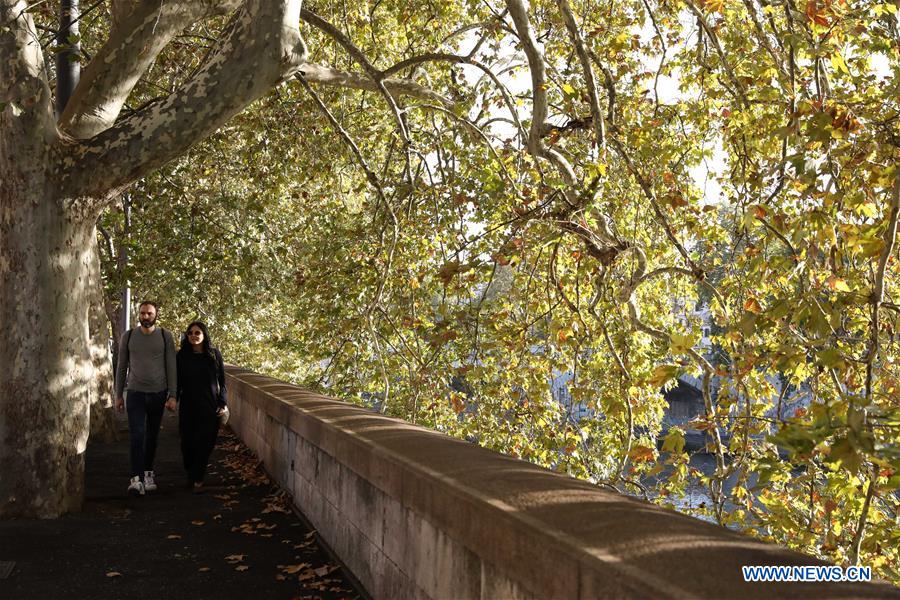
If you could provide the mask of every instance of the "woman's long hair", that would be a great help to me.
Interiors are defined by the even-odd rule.
[[[202,352],[214,359],[213,347],[211,341],[208,329],[205,323],[196,319],[188,325],[182,335],[179,353],[189,353],[193,351],[192,346],[188,337],[188,332],[194,327],[200,328],[203,334]]]

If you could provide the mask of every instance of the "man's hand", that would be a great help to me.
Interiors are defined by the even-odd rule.
[[[117,396],[116,400],[115,401],[115,407],[118,412],[123,412],[124,410],[124,400],[123,396]]]
[[[176,409],[177,403],[176,398],[170,396],[167,401],[166,400],[165,406],[169,411],[173,411]]]

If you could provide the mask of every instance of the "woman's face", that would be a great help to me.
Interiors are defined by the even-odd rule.
[[[196,326],[192,326],[188,331],[188,339],[189,343],[193,346],[197,346],[202,344],[203,340],[203,333],[201,329]]]

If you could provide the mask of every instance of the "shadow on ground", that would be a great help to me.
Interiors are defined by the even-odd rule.
[[[0,597],[6,600],[123,598],[132,599],[187,598],[196,599],[297,598],[348,599],[363,596],[318,545],[315,534],[290,509],[290,499],[271,483],[250,451],[229,431],[222,431],[213,456],[205,493],[196,495],[188,488],[181,464],[176,415],[165,415],[156,464],[158,491],[143,497],[126,496],[128,479],[128,426],[121,420],[119,442],[90,444],[87,451],[86,480],[87,498],[82,512],[53,520],[0,521]]]

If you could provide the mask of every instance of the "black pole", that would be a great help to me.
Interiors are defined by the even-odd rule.
[[[56,40],[58,51],[56,57],[57,82],[56,89],[57,94],[56,101],[58,114],[62,114],[80,78],[80,65],[79,58],[80,48],[79,27],[78,23],[79,15],[78,0],[60,0],[59,27]]]

